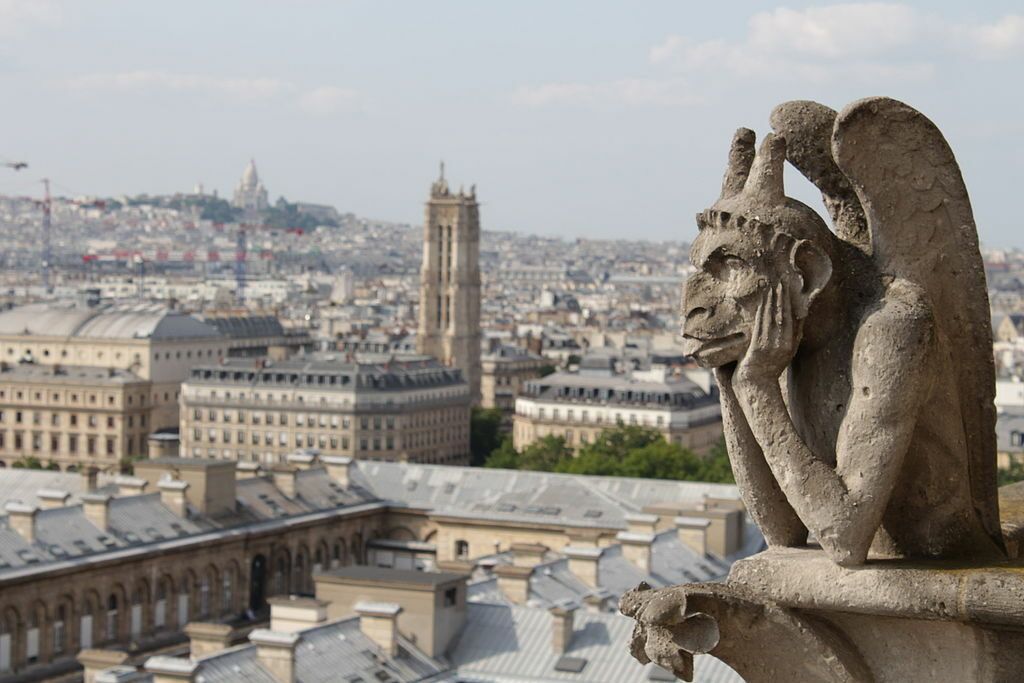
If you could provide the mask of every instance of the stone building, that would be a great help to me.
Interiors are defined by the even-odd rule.
[[[23,305],[0,313],[0,360],[12,365],[18,363],[61,368],[76,366],[118,370],[121,377],[132,375],[148,384],[145,406],[149,412],[147,424],[150,431],[178,427],[178,388],[192,365],[204,361],[213,361],[228,354],[233,343],[215,328],[190,315],[152,304],[97,306],[93,307],[56,303]],[[9,396],[4,407],[8,410],[36,410],[35,406],[12,403]]]
[[[243,173],[239,182],[234,191],[232,205],[243,210],[250,216],[269,208],[268,194],[258,175],[254,160],[250,160]]]
[[[315,449],[325,455],[341,455],[364,459],[457,464],[469,462],[469,390],[458,368],[446,368],[428,356],[381,357],[376,361],[346,361],[330,354],[279,361],[231,359],[220,364],[196,366],[182,387],[181,454],[190,457],[209,457],[274,464],[298,448]]]
[[[545,368],[550,366],[550,362],[541,356],[514,346],[500,345],[481,358],[481,406],[485,408],[496,408],[502,411],[510,422],[515,410],[515,400],[522,384],[526,380],[538,377]]]
[[[151,384],[128,370],[77,366],[40,365],[25,363],[12,365],[0,362],[0,467],[9,467],[22,458],[33,457],[46,465],[55,465],[63,470],[76,471],[93,466],[107,470],[118,469],[121,459],[147,453],[147,438],[152,422]]]
[[[74,493],[56,488],[70,475],[50,472],[55,482],[24,502],[7,500],[0,532],[0,678],[30,682],[75,671],[81,662],[94,667],[145,661],[149,652],[181,653],[187,635],[195,660],[245,638],[254,626],[263,626],[270,603],[272,631],[295,628],[307,607],[322,611],[315,625],[348,619],[346,637],[381,635],[394,608],[361,609],[365,603],[401,603],[399,648],[434,658],[457,653],[446,646],[461,631],[473,646],[443,665],[491,670],[500,663],[477,656],[483,635],[498,643],[508,631],[493,621],[501,607],[525,633],[552,609],[579,604],[625,639],[628,621],[614,612],[617,595],[641,579],[661,587],[667,582],[721,578],[734,560],[762,548],[763,540],[745,519],[735,486],[551,474],[365,461],[297,453],[267,473],[252,464],[171,457],[139,463],[135,475]],[[629,662],[624,651],[594,650],[589,656]],[[510,667],[523,665],[539,653],[525,645]],[[601,645],[569,630],[578,647]],[[230,680],[211,677],[216,667],[207,663],[203,680]],[[19,472],[0,471],[0,487]],[[543,660],[550,671],[564,651]],[[243,656],[259,658],[259,642]]]
[[[442,164],[440,178],[432,184],[430,200],[426,204],[419,310],[418,352],[435,357],[445,364],[459,368],[467,379],[473,403],[480,403],[481,352],[479,247],[480,229],[478,206],[474,186],[467,195],[461,189],[457,194],[449,191]]]
[[[519,450],[548,435],[563,437],[570,448],[577,449],[595,441],[603,430],[621,425],[637,425],[655,428],[663,434],[666,440],[701,454],[707,454],[723,435],[721,413],[716,388],[704,388],[681,376],[643,377],[615,374],[609,365],[603,371],[584,368],[578,373],[561,372],[526,382],[516,402],[513,430],[514,445]]]

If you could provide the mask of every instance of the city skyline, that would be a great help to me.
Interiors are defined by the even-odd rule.
[[[199,182],[227,197],[246,162],[255,157],[272,197],[328,203],[361,216],[417,224],[422,211],[422,184],[444,158],[454,185],[477,183],[488,229],[554,236],[610,238],[628,234],[654,240],[689,240],[697,232],[691,216],[714,200],[725,140],[738,125],[765,133],[770,106],[785,98],[812,98],[837,107],[857,97],[885,93],[907,101],[930,116],[951,139],[971,192],[982,241],[988,246],[1012,246],[1019,220],[1002,209],[1021,164],[1020,92],[1007,87],[1024,55],[1024,19],[1008,1],[971,9],[948,3],[853,3],[813,8],[760,3],[694,9],[664,1],[636,9],[622,2],[495,7],[453,2],[402,5],[400,11],[367,2],[303,3],[301,12],[286,3],[223,3],[210,7],[182,3],[166,9],[115,2],[85,5],[11,0],[0,4],[0,79],[8,96],[8,137],[0,148],[0,160],[30,162],[29,170],[0,174],[0,194],[41,194],[38,178],[50,177],[58,194],[110,195],[186,192]],[[814,191],[792,172],[789,192],[821,211]],[[576,31],[582,17],[591,28]]]

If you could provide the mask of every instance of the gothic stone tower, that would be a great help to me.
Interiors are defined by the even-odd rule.
[[[419,312],[418,351],[438,358],[441,362],[461,369],[469,384],[474,403],[479,403],[481,367],[480,354],[481,333],[480,328],[479,215],[474,186],[467,195],[460,189],[457,194],[451,193],[444,177],[444,167],[442,162],[440,178],[432,184],[430,200],[426,204],[424,232],[424,243]]]

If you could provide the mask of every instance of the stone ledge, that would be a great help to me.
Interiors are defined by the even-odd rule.
[[[846,568],[836,565],[819,548],[781,548],[769,550],[735,563],[728,578],[728,584],[740,586],[752,599],[792,608],[907,618],[955,621],[1004,626],[1024,626],[1024,563],[973,565],[962,563],[933,561],[928,563],[899,560],[872,561],[863,567]]]

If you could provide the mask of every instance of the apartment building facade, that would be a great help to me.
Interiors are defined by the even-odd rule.
[[[284,461],[285,456],[297,449],[314,449],[322,454],[374,460],[420,462],[438,464],[462,464],[468,462],[470,399],[469,388],[458,369],[447,367],[426,356],[387,357],[374,361],[350,361],[327,355],[276,362],[232,359],[219,364],[197,366],[182,387],[180,453],[184,456],[258,462],[267,465]]]

